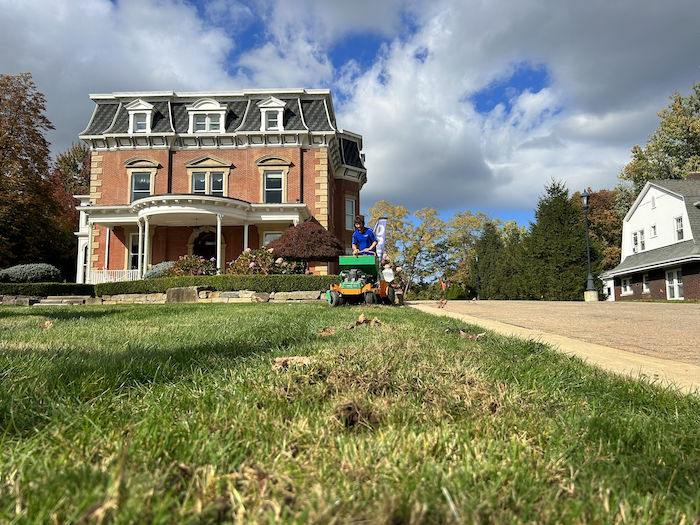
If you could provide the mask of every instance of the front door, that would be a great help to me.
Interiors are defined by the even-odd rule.
[[[681,269],[675,269],[666,271],[666,277],[667,299],[672,300],[684,300],[682,273]]]
[[[216,236],[215,232],[202,232],[195,240],[193,248],[193,254],[200,256],[207,260],[216,259]]]

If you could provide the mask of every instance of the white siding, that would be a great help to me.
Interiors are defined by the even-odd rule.
[[[647,192],[641,196],[633,213],[627,216],[623,224],[623,233],[621,257],[623,261],[628,256],[633,254],[633,233],[644,230],[645,251],[656,249],[678,242],[676,238],[675,217],[683,216],[684,236],[683,241],[692,239],[692,235],[685,205],[682,197],[670,193],[653,186],[650,186]],[[652,237],[651,229],[652,225],[656,225],[656,237]],[[655,202],[655,208],[652,208],[652,197]]]

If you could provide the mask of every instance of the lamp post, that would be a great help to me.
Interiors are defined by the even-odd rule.
[[[598,293],[595,289],[594,281],[591,270],[591,258],[590,251],[589,228],[588,219],[589,199],[590,195],[585,189],[581,196],[582,206],[585,213],[586,237],[587,247],[588,276],[586,289],[584,293],[584,301],[588,302],[593,301],[598,301]]]

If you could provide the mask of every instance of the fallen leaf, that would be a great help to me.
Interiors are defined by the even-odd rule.
[[[46,321],[43,325],[39,325],[39,328],[42,329],[47,329],[51,328],[52,324],[52,322],[50,321]]]
[[[447,301],[446,299],[442,299],[438,301],[437,302],[437,307],[440,308],[445,308]]]
[[[381,326],[384,324],[380,321],[379,321],[377,317],[376,317],[372,319],[370,323],[371,326]]]
[[[283,357],[275,358],[272,370],[279,370],[283,368],[288,368],[291,366],[302,366],[309,365],[313,362],[312,358],[305,356],[292,356],[288,357]]]
[[[326,337],[332,335],[336,333],[336,328],[337,327],[333,326],[329,329],[328,327],[324,327],[319,333],[319,335]]]
[[[358,319],[357,325],[362,324],[367,321],[365,317],[364,314],[361,314]]]
[[[486,335],[486,332],[477,334],[471,334],[460,329],[459,333],[461,338],[476,341],[480,340],[480,339]]]

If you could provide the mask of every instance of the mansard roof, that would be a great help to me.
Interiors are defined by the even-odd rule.
[[[273,97],[284,103],[283,126],[285,131],[310,132],[332,132],[336,130],[334,111],[329,90],[264,90],[255,90],[238,92],[192,93],[155,92],[116,93],[91,96],[96,106],[88,126],[80,135],[85,137],[92,136],[128,134],[129,116],[125,106],[139,99],[150,103],[154,108],[151,132],[155,134],[162,133],[187,134],[189,126],[188,108],[201,99],[210,99],[226,107],[226,119],[223,133],[230,133],[259,131],[261,127],[261,109],[258,104]]]

